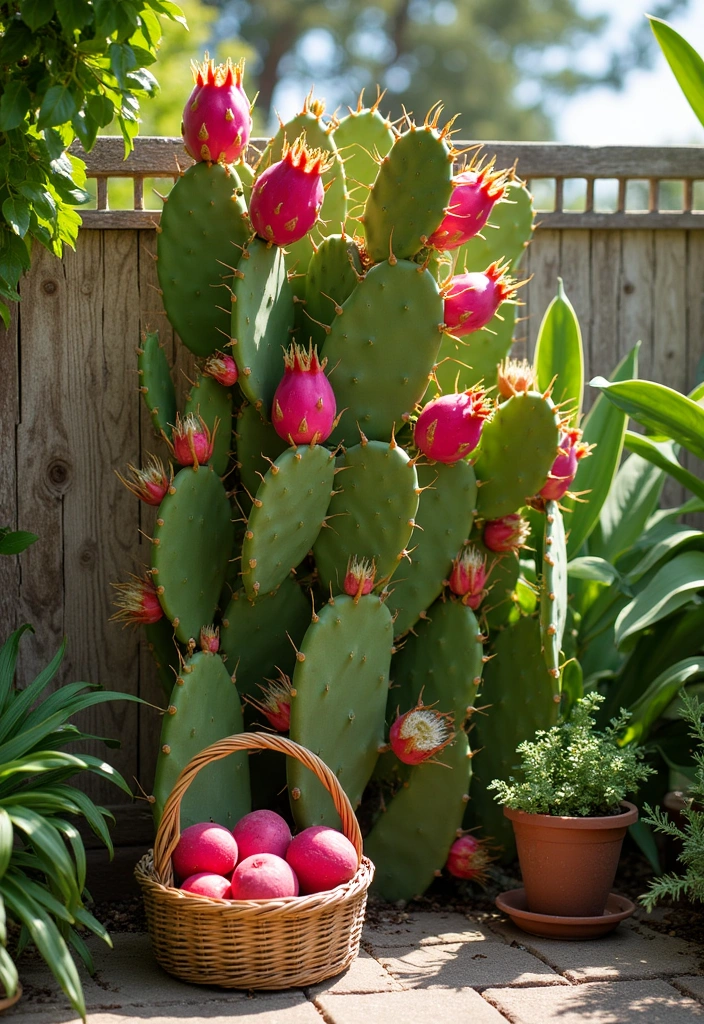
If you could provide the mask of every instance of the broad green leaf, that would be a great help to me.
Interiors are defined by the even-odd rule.
[[[7,812],[4,808],[0,808],[0,879],[4,876],[10,864],[13,848],[14,832],[11,820]]]
[[[111,69],[121,88],[127,88],[126,76],[129,72],[136,68],[137,62],[134,52],[128,44],[112,43],[109,48],[110,65]]]
[[[658,539],[654,536],[646,546],[644,556],[626,575],[627,583],[635,583],[666,558],[670,557],[682,547],[699,545],[700,548],[704,548],[704,532],[680,525],[667,531],[665,535]]]
[[[619,614],[615,627],[615,642],[619,647],[629,638],[652,626],[690,601],[704,586],[704,552],[694,551],[678,555],[659,569],[647,585]]]
[[[0,555],[13,555],[21,553],[38,540],[37,536],[27,531],[18,531],[4,532],[0,529]]]
[[[97,807],[87,794],[69,787],[60,787],[70,790],[71,796],[94,833],[101,840],[108,850],[111,860],[114,852],[112,841],[105,819],[107,812],[103,808]]]
[[[20,7],[20,11],[22,19],[29,27],[33,32],[52,19],[54,12],[54,4],[53,0],[22,0]]]
[[[114,113],[114,106],[111,100],[107,96],[99,95],[94,96],[89,96],[86,103],[87,108],[90,114],[97,122],[100,127],[106,127],[112,120]]]
[[[702,125],[704,125],[704,61],[694,48],[671,26],[663,20],[648,14],[652,30],[686,98]]]
[[[85,849],[81,835],[74,824],[54,816],[53,823],[59,832],[65,836],[71,846],[76,864],[77,885],[79,893],[83,892],[86,882],[87,862]],[[74,907],[73,912],[74,919],[78,920],[78,911]]]
[[[582,339],[579,323],[573,307],[565,293],[562,279],[558,278],[558,294],[550,303],[540,326],[534,358],[539,390],[547,391],[556,376],[552,398],[557,403],[567,402],[565,411],[574,423],[578,423],[582,401],[584,380]]]
[[[660,384],[648,381],[633,380],[610,384],[602,377],[592,379],[591,385],[599,388],[606,397],[644,427],[657,439],[672,440],[682,445],[699,458],[704,458],[704,409],[696,402],[672,389]]]
[[[165,14],[171,19],[181,24],[188,30],[187,22],[182,10],[176,3],[171,0],[147,0],[148,6],[157,11]]]
[[[670,666],[653,681],[642,695],[630,708],[631,717],[621,742],[624,744],[633,742],[642,743],[647,739],[650,729],[684,686],[693,681],[704,677],[704,657],[700,656],[681,660]]]
[[[34,753],[22,758],[0,764],[0,780],[23,774],[37,774],[58,769],[71,768],[74,773],[85,769],[85,764],[80,757],[66,752],[52,751],[47,750]]]
[[[84,0],[55,0],[56,10],[61,24],[65,34],[73,41],[73,34],[75,30],[80,29],[90,21],[93,16],[93,12],[89,3]]]
[[[26,876],[23,872],[12,872],[6,876],[21,885],[25,894],[35,900],[53,916],[70,924],[74,922],[74,918],[65,905],[60,902],[47,888]]]
[[[621,573],[610,563],[602,558],[594,556],[583,556],[569,561],[567,565],[568,577],[576,579],[593,581],[606,584],[618,583],[622,582]]]
[[[69,87],[57,84],[50,87],[47,91],[41,104],[39,117],[37,123],[39,128],[46,128],[58,126],[69,122],[76,112],[76,104]]]
[[[649,862],[652,869],[656,874],[661,874],[661,868],[658,847],[651,828],[644,820],[639,820],[629,827],[629,834]]]
[[[30,225],[30,208],[28,202],[21,196],[9,197],[2,203],[2,212],[5,219],[16,235],[22,238],[26,235]]]
[[[18,980],[18,974],[17,969],[10,955],[4,945],[0,947],[0,982],[4,988],[5,996],[10,997],[14,996],[17,990]]]
[[[35,632],[30,624],[23,624],[19,629],[13,632],[0,650],[0,715],[4,710],[12,689],[20,639],[26,631]]]
[[[599,520],[591,534],[589,542],[590,553],[602,557],[614,565],[622,553],[628,550],[640,536],[658,503],[666,475],[636,454],[631,455],[619,468],[600,512]]]
[[[702,381],[689,393],[688,397],[693,401],[700,403],[704,400],[704,381]]]
[[[66,717],[62,712],[58,712],[42,720],[0,745],[0,763],[21,757],[37,746],[57,728],[64,723]]]
[[[70,904],[75,903],[80,898],[75,875],[75,868],[62,837],[45,816],[29,808],[14,805],[7,809],[13,826],[25,835],[38,857],[44,861],[48,872]],[[5,878],[0,884],[4,884]]]
[[[95,142],[99,127],[98,123],[87,110],[77,112],[72,119],[72,125],[83,147],[87,152],[91,150]]]
[[[580,502],[565,496],[562,503],[571,513],[565,517],[568,529],[567,542],[568,558],[574,557],[591,534],[599,518],[600,513],[618,469],[621,458],[626,422],[626,416],[600,395],[586,416],[583,426],[583,439],[585,443],[595,446],[590,457],[580,460],[572,490],[578,493],[585,492]],[[630,351],[613,372],[610,380],[617,381],[634,377],[637,372],[639,344]]]
[[[10,81],[6,86],[0,100],[0,131],[9,131],[20,126],[23,122],[31,106],[31,95],[28,88],[20,81]]]
[[[75,910],[74,914],[76,921],[100,938],[111,948],[114,946],[107,930],[103,924],[99,921],[87,910],[83,906]]]
[[[689,471],[677,460],[672,441],[654,441],[649,436],[633,433],[627,430],[625,438],[626,447],[665,471],[699,498],[704,500],[704,482]]]

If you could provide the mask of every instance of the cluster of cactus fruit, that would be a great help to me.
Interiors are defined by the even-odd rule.
[[[482,877],[489,850],[466,831],[480,825],[500,843],[501,817],[483,791],[492,778],[502,777],[519,740],[554,721],[559,703],[567,606],[565,537],[560,506],[583,452],[573,410],[553,404],[549,388],[539,389],[530,365],[508,359],[516,315],[517,264],[534,228],[531,196],[512,171],[498,171],[473,150],[459,153],[437,107],[418,125],[408,116],[395,125],[361,102],[343,118],[325,116],[324,104],[308,95],[302,110],[268,143],[253,169],[245,160],[252,124],[240,67],[205,62],[184,111],[183,140],[195,163],[178,178],[165,203],[157,238],[157,268],[167,316],[200,365],[184,409],[178,409],[170,371],[156,332],[144,334],[139,352],[141,388],[157,434],[167,445],[171,466],[155,457],[122,481],[142,500],[158,507],[147,574],[119,585],[117,618],[144,625],[168,697],[153,795],[157,820],[180,769],[205,745],[248,727],[273,727],[315,752],[335,771],[354,808],[365,798],[365,850],[376,865],[376,888],[386,899],[405,900],[423,892],[444,867],[466,878]],[[340,824],[327,792],[298,761],[242,754],[215,763],[200,773],[181,804],[182,827],[202,820],[205,807],[211,819],[229,827],[252,807],[273,807],[285,791],[296,827]]]

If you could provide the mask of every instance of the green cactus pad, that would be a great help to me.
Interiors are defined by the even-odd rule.
[[[198,375],[194,386],[187,397],[184,409],[184,417],[190,413],[199,414],[212,432],[216,421],[219,421],[212,455],[210,462],[218,476],[224,476],[227,472],[230,461],[232,438],[233,400],[231,389],[224,387],[216,380],[210,376]]]
[[[349,556],[375,560],[378,581],[392,575],[403,557],[412,533],[419,500],[417,471],[402,447],[377,441],[370,441],[348,449],[338,461],[339,474],[335,481],[338,491],[331,500],[328,513],[332,528],[322,530],[313,548],[321,584],[325,592],[339,593],[343,585]]]
[[[505,624],[511,614],[515,604],[513,597],[520,573],[520,562],[513,552],[500,554],[492,551],[484,545],[480,535],[472,538],[472,543],[487,557],[487,569],[492,568],[487,582],[489,593],[482,602],[479,613],[483,623],[493,630]]]
[[[169,699],[174,686],[175,679],[178,674],[179,660],[178,646],[175,640],[173,628],[167,618],[163,617],[156,622],[145,625],[145,635],[148,648],[153,656],[159,677],[167,700]]]
[[[160,821],[164,806],[180,772],[192,758],[210,744],[243,731],[241,704],[237,689],[219,655],[197,652],[183,665],[172,691],[170,705],[163,719],[154,787],[156,825]],[[251,809],[248,754],[241,752],[210,764],[199,772],[184,795],[180,810],[180,826],[182,830],[190,825],[210,820],[230,828]]]
[[[334,137],[341,157],[345,162],[345,171],[348,194],[348,214],[350,218],[355,218],[363,212],[368,190],[375,182],[379,167],[375,156],[382,158],[388,154],[394,142],[394,135],[389,121],[381,115],[375,105],[373,108],[350,109],[348,115],[342,118],[335,130]],[[356,232],[364,234],[364,226],[355,222],[354,227]]]
[[[388,692],[393,630],[391,614],[377,596],[371,594],[357,600],[344,594],[323,606],[317,619],[312,622],[302,642],[292,681],[295,694],[292,698],[290,738],[316,753],[333,770],[354,808],[358,805],[375,766],[380,746],[384,744],[384,720]],[[298,761],[288,758],[287,773],[292,812],[299,828],[322,823],[339,829],[341,823],[329,795],[317,778]]]
[[[235,302],[232,307],[232,353],[239,371],[239,384],[244,394],[263,416],[269,418],[274,393],[284,373],[283,350],[288,346],[294,321],[293,293],[289,284],[282,249],[255,237],[247,247],[234,283]]]
[[[557,413],[551,400],[534,391],[513,396],[500,406],[483,428],[480,446],[480,453],[475,465],[476,478],[481,481],[478,503],[478,514],[485,519],[496,519],[516,511],[545,484],[550,469],[556,456],[559,438]]]
[[[176,397],[169,366],[164,350],[160,345],[158,331],[151,332],[147,331],[143,336],[141,346],[137,349],[138,357],[138,373],[140,380],[140,389],[151,417],[155,433],[159,436],[171,437],[171,425],[175,422],[176,412]]]
[[[470,735],[477,754],[473,762],[474,775],[465,827],[481,826],[478,838],[486,837],[503,846],[502,860],[509,862],[516,853],[512,826],[495,800],[493,792],[485,789],[492,780],[498,778],[507,781],[517,764],[516,748],[522,740],[532,739],[536,730],[549,728],[557,719],[559,704],[554,701],[551,682],[541,652],[540,632],[537,618],[524,617],[512,626],[498,632],[489,653],[496,655],[484,667],[484,680],[479,696],[479,704],[485,709],[473,718],[474,730]]]
[[[388,439],[395,423],[398,429],[412,413],[428,387],[429,375],[433,370],[442,338],[443,303],[435,280],[429,271],[407,260],[399,260],[395,264],[387,261],[372,267],[342,306],[343,312],[333,320],[331,332],[323,348],[330,370],[330,379],[335,392],[338,410],[344,410],[339,423],[328,440],[328,444],[351,443],[358,437],[357,425],[369,437],[377,440]]]
[[[225,579],[234,533],[229,499],[219,478],[210,466],[202,466],[195,470],[189,467],[179,471],[158,510],[152,548],[152,568],[153,578],[165,614],[172,623],[177,638],[183,643],[199,636],[201,627],[212,623],[220,592]]]
[[[301,337],[307,342],[309,338],[321,350],[329,332],[324,328],[332,324],[336,316],[336,308],[341,306],[356,287],[362,268],[358,247],[347,235],[333,234],[324,239],[311,257],[305,283],[305,303],[301,326]]]
[[[296,660],[296,652],[311,621],[311,604],[292,577],[287,577],[274,593],[260,595],[255,602],[250,600],[243,589],[236,592],[223,614],[220,636],[221,652],[225,654],[228,671],[236,676],[238,690],[241,696],[262,697],[258,686],[268,678],[275,678],[277,667],[290,676]]]
[[[235,422],[235,432],[239,475],[241,483],[251,497],[254,497],[263,477],[271,465],[289,446],[286,441],[280,438],[271,424],[263,420],[255,408],[248,402],[241,407]],[[247,507],[252,502],[247,498]]]
[[[248,521],[242,549],[242,574],[244,585],[250,597],[273,590],[296,568],[312,547],[322,527],[332,494],[336,459],[325,447],[314,445],[287,449],[271,466],[259,487]]]
[[[467,271],[484,271],[492,263],[498,260],[508,260],[514,273],[517,269],[523,252],[531,240],[535,213],[532,196],[525,185],[517,181],[509,183],[507,190],[507,198],[510,202],[500,202],[494,207],[488,224],[479,235],[471,239],[457,250],[455,273]]]
[[[567,616],[568,589],[566,544],[563,517],[556,501],[547,501],[545,512],[545,538],[543,558],[543,571],[540,594],[540,623],[543,654],[548,671],[553,683],[553,692],[559,695],[561,678],[560,658]]]
[[[240,179],[232,167],[201,162],[190,167],[176,182],[165,203],[157,239],[157,270],[165,308],[171,324],[184,342],[196,355],[207,356],[223,345],[223,335],[229,337],[231,297],[226,286],[233,284],[231,267],[236,267],[244,244],[250,232]]]
[[[387,604],[392,613],[396,613],[394,631],[397,636],[409,630],[441,593],[444,579],[449,575],[452,560],[470,534],[477,495],[476,481],[472,467],[465,460],[451,464],[436,463],[432,465],[420,464],[416,467],[419,485],[422,489],[416,519],[419,528],[412,536],[411,562],[404,561],[394,578]]]
[[[447,145],[435,130],[429,127],[414,128],[399,137],[380,166],[374,185],[367,198],[363,216],[367,252],[374,263],[388,259],[391,251],[399,258],[409,259],[416,255],[443,219],[444,212],[450,200],[453,160]]]
[[[394,658],[392,670],[396,686],[389,693],[389,717],[394,719],[397,704],[403,713],[414,706],[422,692],[423,703],[454,714],[456,735],[452,743],[434,757],[440,764],[422,763],[412,768],[402,787],[387,805],[365,841],[365,852],[376,866],[374,886],[383,898],[390,901],[407,900],[422,894],[445,864],[450,847],[461,825],[467,803],[471,773],[469,744],[462,726],[474,703],[482,671],[482,645],[475,613],[461,603],[437,600],[428,611],[428,618],[418,624],[416,636],[412,634]]]
[[[496,315],[486,328],[461,338],[445,333],[443,334],[437,361],[436,377],[442,393],[451,393],[456,389],[462,392],[483,381],[488,388],[496,385],[497,366],[510,352],[516,317],[516,304],[504,303],[500,310],[501,321]],[[430,391],[426,398],[433,397]]]

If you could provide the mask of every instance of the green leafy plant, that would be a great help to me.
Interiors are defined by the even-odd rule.
[[[535,814],[547,814],[579,817],[617,813],[620,801],[637,789],[639,782],[652,773],[652,769],[642,763],[642,752],[633,747],[622,748],[617,741],[626,724],[629,714],[623,710],[603,731],[596,731],[593,713],[604,698],[595,692],[576,701],[569,719],[536,733],[535,740],[520,743],[516,751],[521,757],[521,781],[510,776],[508,781],[494,780],[487,788],[496,791],[495,800],[511,808]]]
[[[18,301],[18,279],[30,267],[32,238],[60,257],[65,243],[74,246],[81,219],[73,207],[89,202],[84,162],[66,150],[77,137],[86,151],[93,147],[98,131],[117,117],[128,154],[139,128],[139,101],[154,94],[159,86],[148,67],[155,62],[162,17],[186,23],[179,7],[170,0],[19,0],[0,4],[0,65],[3,71],[0,104],[0,315],[7,327],[9,315],[8,301]]]
[[[699,53],[667,22],[659,18],[648,16],[652,30],[685,96],[700,122],[704,125],[704,61]]]
[[[682,849],[678,859],[685,869],[684,875],[671,874],[661,876],[651,882],[647,893],[639,898],[649,911],[662,898],[676,899],[684,896],[691,900],[704,901],[704,811],[695,808],[695,804],[701,806],[704,801],[704,706],[695,695],[682,691],[681,698],[681,716],[690,725],[689,734],[698,744],[693,754],[695,765],[695,777],[689,792],[690,804],[681,811],[685,823],[683,829],[674,823],[662,809],[645,805],[647,816],[644,820],[660,833],[681,841]]]
[[[27,531],[13,531],[8,527],[0,527],[0,555],[12,555],[19,554],[37,540],[37,536]]]

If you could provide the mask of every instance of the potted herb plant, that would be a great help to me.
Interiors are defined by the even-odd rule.
[[[495,799],[501,803],[514,829],[528,912],[565,917],[598,917],[603,915],[614,879],[626,828],[637,820],[638,808],[624,799],[653,770],[642,762],[642,753],[634,747],[619,747],[617,738],[629,717],[624,711],[603,731],[596,730],[593,714],[604,697],[592,692],[576,702],[570,717],[547,730],[537,732],[534,740],[521,743],[516,750],[521,757],[520,780],[509,777],[509,782],[494,780],[488,788],[496,791]]]

